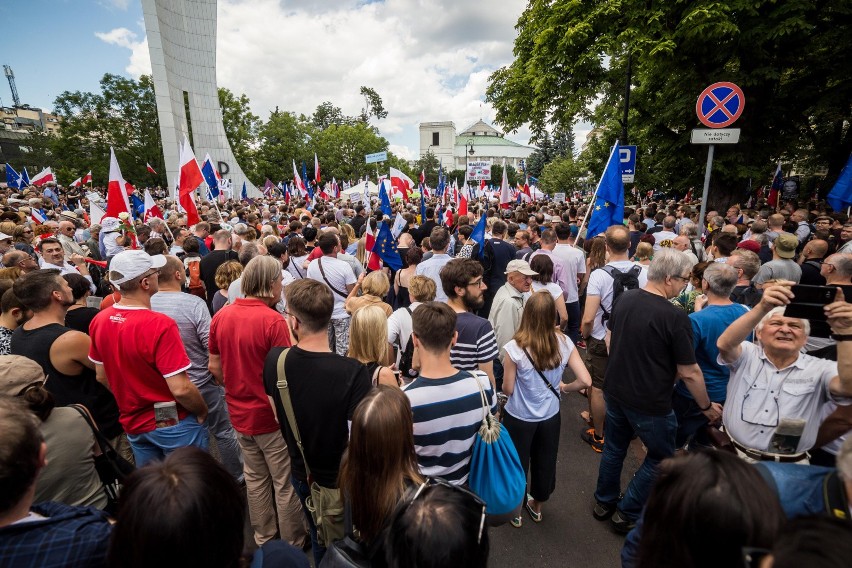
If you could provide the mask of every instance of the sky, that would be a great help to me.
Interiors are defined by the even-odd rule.
[[[276,106],[283,110],[310,115],[322,101],[330,101],[349,115],[357,115],[365,103],[358,90],[363,85],[374,88],[382,98],[389,117],[374,123],[390,144],[390,150],[406,160],[419,157],[419,122],[453,120],[458,133],[481,118],[492,125],[496,112],[484,99],[488,77],[494,70],[511,63],[515,25],[526,4],[525,0],[502,0],[497,4],[460,0],[218,0],[217,84],[250,98],[252,111],[264,120]],[[0,63],[12,66],[21,102],[50,110],[57,95],[64,91],[98,91],[98,82],[105,72],[136,78],[151,71],[140,0],[3,0],[0,4],[0,21],[12,22],[24,15],[28,23],[38,22],[38,35],[25,37],[0,33]],[[506,137],[522,144],[529,144],[529,130],[524,128]],[[5,77],[0,86],[0,100],[4,106],[13,102]],[[584,142],[588,127],[576,128],[577,148]]]

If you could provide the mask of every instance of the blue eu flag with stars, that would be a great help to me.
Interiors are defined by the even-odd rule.
[[[389,198],[386,188],[385,180],[381,180],[380,183],[379,193],[380,199],[380,208],[383,213],[389,217],[393,215],[392,207]]]
[[[373,249],[373,254],[377,254],[384,264],[395,270],[400,270],[403,266],[403,262],[400,256],[389,226],[386,222],[382,222],[381,227],[377,236]]]
[[[624,192],[619,159],[619,145],[616,141],[598,186],[596,199],[591,211],[591,216],[588,222],[587,238],[591,238],[605,232],[609,226],[623,224],[624,204]]]

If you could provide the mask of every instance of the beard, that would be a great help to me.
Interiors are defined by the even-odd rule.
[[[485,302],[484,295],[475,296],[466,291],[462,298],[461,298],[467,310],[473,312],[479,309],[483,306]]]

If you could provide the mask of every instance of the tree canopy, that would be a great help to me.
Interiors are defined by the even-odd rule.
[[[823,192],[833,183],[852,150],[852,78],[846,64],[852,43],[852,4],[844,0],[741,0],[652,3],[627,0],[615,3],[590,0],[531,0],[518,21],[513,63],[492,73],[486,95],[497,111],[497,122],[512,131],[528,123],[537,138],[547,129],[567,128],[579,120],[591,121],[601,134],[590,141],[585,159],[595,176],[600,174],[609,147],[620,135],[628,61],[632,72],[628,127],[629,142],[639,145],[637,182],[650,188],[679,189],[701,186],[707,148],[689,143],[690,129],[702,126],[695,116],[695,99],[706,86],[718,81],[731,81],[745,90],[746,109],[734,127],[743,128],[739,145],[717,146],[711,189],[711,203],[720,204],[739,200],[750,179],[756,186],[769,181],[778,161],[801,172],[812,172],[822,167],[827,169]]]

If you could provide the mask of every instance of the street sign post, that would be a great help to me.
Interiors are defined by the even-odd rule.
[[[710,129],[694,129],[691,134],[691,144],[708,144],[708,155],[702,197],[699,222],[702,236],[705,226],[705,220],[706,210],[715,144],[734,144],[739,142],[740,129],[725,129],[740,117],[743,111],[745,103],[745,97],[743,91],[735,84],[728,82],[717,82],[704,89],[697,99],[696,106],[696,114],[700,122]]]
[[[370,154],[365,155],[365,159],[367,164],[374,163],[383,162],[387,161],[387,151]]]
[[[636,160],[636,156],[637,146],[621,146],[619,149],[619,158],[623,184],[624,183],[633,183],[635,178]]]

